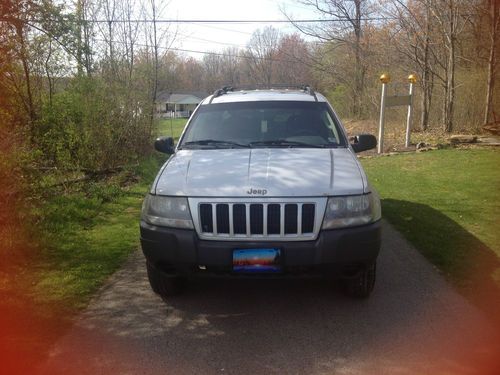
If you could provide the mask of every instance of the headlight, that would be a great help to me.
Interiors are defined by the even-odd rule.
[[[148,223],[154,225],[170,227],[193,229],[193,224],[189,210],[187,198],[181,197],[167,197],[148,194],[144,201],[142,209],[142,219]]]
[[[377,221],[381,218],[381,212],[380,201],[377,193],[374,192],[369,194],[355,196],[333,197],[329,198],[324,219],[322,229],[329,229],[356,226],[362,225]]]

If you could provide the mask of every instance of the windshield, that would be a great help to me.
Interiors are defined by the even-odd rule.
[[[203,105],[198,110],[192,119],[180,143],[179,148],[205,148],[278,147],[332,147],[345,146],[345,142],[334,116],[325,102],[273,101],[256,101],[254,102],[239,102]]]

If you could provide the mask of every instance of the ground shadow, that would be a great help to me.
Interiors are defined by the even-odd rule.
[[[500,280],[495,281],[494,274],[500,272],[500,262],[496,253],[480,240],[456,222],[441,212],[427,205],[407,201],[391,199],[383,199],[383,213],[385,218],[428,259],[435,264],[460,292],[485,312],[500,325]]]

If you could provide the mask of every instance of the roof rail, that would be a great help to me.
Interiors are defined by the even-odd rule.
[[[234,91],[233,87],[229,86],[226,86],[224,87],[215,91],[214,92],[208,104],[211,104],[214,99],[220,96],[225,94],[230,91]]]
[[[303,91],[308,94],[314,97],[315,101],[318,102],[318,99],[315,92],[310,85],[304,84],[306,85],[286,84],[272,84],[268,85],[264,85],[244,86],[238,87],[226,86],[220,89],[217,89],[213,94],[208,104],[211,104],[214,99],[225,94],[238,90],[240,91],[253,90],[276,89],[296,89]]]
[[[312,88],[312,87],[308,85],[304,85],[306,86],[303,86],[303,90],[309,94],[309,95],[313,96],[316,102],[318,102],[318,99],[315,92]]]

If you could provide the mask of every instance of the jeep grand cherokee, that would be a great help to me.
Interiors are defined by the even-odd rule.
[[[381,239],[381,212],[379,197],[369,183],[355,153],[376,147],[376,139],[371,135],[360,135],[350,144],[340,120],[324,96],[306,86],[301,88],[253,90],[224,88],[203,100],[191,116],[176,146],[171,138],[160,138],[154,143],[157,150],[171,155],[158,174],[144,202],[140,224],[142,249],[145,255],[150,284],[155,293],[166,296],[180,292],[189,278],[206,275],[212,276],[253,277],[317,275],[342,279],[347,294],[358,297],[368,297],[374,287],[377,257]]]

